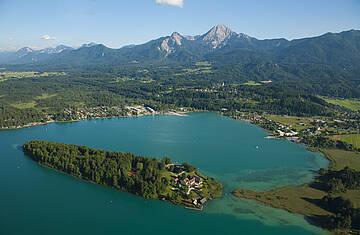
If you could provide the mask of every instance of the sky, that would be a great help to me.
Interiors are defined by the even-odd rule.
[[[15,50],[25,46],[37,49],[52,47],[63,44],[75,47],[91,42],[101,43],[112,48],[119,48],[125,45],[134,44],[140,44],[176,32],[185,35],[196,35],[205,33],[212,27],[219,24],[225,24],[237,33],[243,33],[259,39],[280,38],[292,39],[317,36],[330,32],[339,32],[354,29],[360,30],[360,0],[303,0],[299,1],[291,0],[0,0],[0,50]]]

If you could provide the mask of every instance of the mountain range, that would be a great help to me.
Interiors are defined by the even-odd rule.
[[[322,64],[347,68],[360,67],[360,30],[345,31],[340,33],[329,33],[316,37],[292,40],[280,39],[272,39],[260,40],[242,33],[237,33],[224,25],[217,25],[204,34],[195,36],[186,36],[176,32],[170,35],[156,39],[140,45],[131,45],[116,49],[108,48],[102,44],[90,43],[77,48],[73,48],[62,45],[52,48],[37,50],[25,47],[15,52],[0,52],[0,64],[71,64],[77,65],[88,64],[130,64],[134,63],[155,64],[178,63],[185,64],[200,61],[210,61],[216,64],[226,64],[271,63],[306,64]]]

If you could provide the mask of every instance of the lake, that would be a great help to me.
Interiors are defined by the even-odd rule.
[[[216,234],[319,234],[323,233],[320,229],[309,224],[302,216],[263,206],[256,203],[236,198],[231,195],[231,191],[236,188],[246,188],[256,190],[267,190],[287,185],[297,185],[309,182],[320,167],[328,167],[328,162],[319,154],[308,151],[305,147],[285,140],[265,139],[268,134],[259,127],[213,113],[192,113],[186,117],[158,115],[126,118],[98,119],[66,123],[55,123],[23,129],[0,131],[0,235],[21,234],[33,235],[48,234]],[[174,162],[188,162],[198,167],[200,171],[219,180],[224,186],[224,194],[222,198],[210,201],[202,212],[194,211],[157,200],[147,200],[122,192],[83,181],[38,165],[22,153],[21,145],[27,141],[35,139],[84,145],[91,147],[115,151],[130,152],[151,157],[169,156]]]

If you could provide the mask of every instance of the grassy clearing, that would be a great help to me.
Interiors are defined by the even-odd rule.
[[[323,99],[327,102],[336,105],[342,106],[352,110],[356,111],[360,110],[360,100],[354,99]]]
[[[307,216],[318,215],[326,215],[331,214],[323,209],[310,202],[312,200],[319,199],[326,195],[326,193],[322,191],[312,188],[307,185],[297,187],[285,187],[265,192],[259,192],[248,190],[236,190],[233,192],[234,196],[241,198],[252,200],[259,202],[265,205],[284,210],[294,213],[302,214]],[[303,200],[306,198],[307,200]]]
[[[200,68],[186,68],[182,70],[189,73],[199,72],[200,70]]]
[[[311,127],[313,126],[310,123],[310,118],[303,118],[291,116],[286,116],[272,115],[267,117],[267,118],[271,120],[282,124],[287,126],[291,126],[297,130],[297,131]],[[303,125],[298,124],[300,123],[303,123]]]
[[[341,150],[333,149],[321,149],[321,152],[323,152],[329,160],[331,164],[330,167],[333,170],[340,170],[347,166],[353,169],[360,171],[360,153],[353,152]]]
[[[180,73],[176,73],[172,75],[174,76],[181,76],[189,74],[200,73],[212,73],[215,71],[210,67],[200,67],[196,68],[185,68],[181,70],[184,72]]]
[[[121,78],[116,78],[108,83],[117,83],[125,81],[130,81],[135,80],[133,78],[129,77],[119,77]]]
[[[66,75],[66,73],[62,72],[45,72],[41,73],[33,71],[28,71],[30,72],[0,72],[0,78],[7,79],[27,78],[48,77],[51,76],[57,76]]]
[[[360,134],[348,134],[346,135],[342,135],[334,136],[334,138],[336,138],[340,140],[351,144],[357,147],[358,148],[360,148]]]
[[[38,97],[34,98],[39,100],[51,98],[56,96],[58,94],[50,94],[52,95],[45,93],[44,93],[40,96],[36,96]]]
[[[73,102],[72,105],[73,107],[80,108],[85,107],[85,103],[81,102]]]
[[[212,68],[210,67],[202,67],[200,68],[187,68],[183,69],[184,72],[189,73],[206,73],[213,72]]]
[[[215,71],[211,70],[208,70],[204,69],[206,70],[202,70],[199,72],[204,73],[211,73]]]
[[[254,86],[258,86],[263,84],[253,81],[248,81],[247,83],[243,83],[242,85]]]
[[[198,66],[211,66],[211,63],[207,62],[208,61],[205,61],[201,62],[196,62],[195,65]]]
[[[14,103],[10,105],[14,107],[16,108],[21,109],[33,108],[35,107],[37,103],[34,101],[30,101],[32,102],[22,103]]]
[[[148,73],[150,71],[146,69],[142,69],[144,70],[137,70],[138,73]]]
[[[0,76],[7,78],[15,78],[30,77],[34,77],[37,72],[33,72],[34,71],[30,72],[4,72],[0,73]]]

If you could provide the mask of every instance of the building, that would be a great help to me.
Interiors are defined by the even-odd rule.
[[[206,198],[202,198],[200,201],[201,204],[205,204],[207,200]]]

